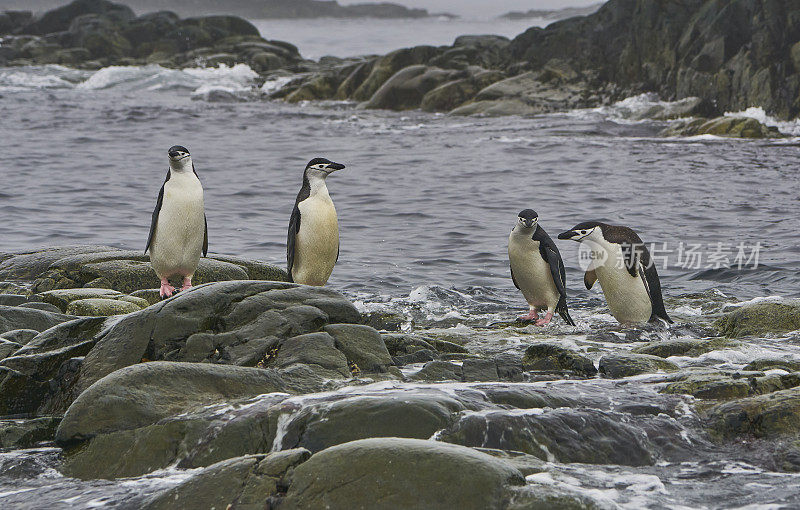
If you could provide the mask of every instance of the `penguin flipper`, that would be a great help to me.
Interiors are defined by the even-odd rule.
[[[204,230],[205,228],[204,233],[203,252],[203,256],[206,257],[208,252],[208,234],[207,219],[204,213],[204,225],[205,223]]]
[[[593,268],[592,270],[587,270],[584,276],[584,282],[587,290],[591,289],[597,280],[596,272]]]
[[[170,178],[170,171],[168,170],[164,183],[161,188],[158,196],[156,205],[152,215],[151,225],[147,242],[144,252],[147,253],[151,246],[155,233],[161,208],[163,204],[164,190],[166,184]]]
[[[565,269],[559,253],[549,248],[545,250],[547,256],[546,260],[550,268],[552,277],[555,285],[560,297],[555,309],[566,323],[572,326],[576,325],[574,321],[569,314],[566,298],[567,294],[565,284]]]
[[[294,261],[296,236],[300,229],[301,215],[299,208],[295,204],[290,220],[287,238],[287,269],[289,282],[293,282],[292,271]]]
[[[517,289],[520,289],[519,285],[514,276],[513,269],[514,268],[510,268],[511,275],[512,281]]]

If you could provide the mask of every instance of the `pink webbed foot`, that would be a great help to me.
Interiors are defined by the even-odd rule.
[[[175,289],[169,282],[167,278],[161,278],[160,296],[163,298],[168,298],[172,296],[175,291]]]
[[[535,308],[531,308],[528,314],[526,315],[521,316],[517,319],[520,321],[535,321],[539,318],[537,312]]]
[[[184,279],[182,288],[179,290],[182,292],[188,290],[192,288],[191,277],[185,277]]]
[[[536,322],[536,326],[544,326],[550,323],[552,319],[553,315],[553,312],[547,312],[544,318],[540,319]]]

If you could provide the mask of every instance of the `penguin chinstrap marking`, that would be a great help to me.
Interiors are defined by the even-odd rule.
[[[558,249],[553,241],[538,223],[538,215],[534,210],[526,209],[519,213],[518,220],[509,237],[508,244],[508,253],[513,283],[522,293],[530,308],[528,315],[520,317],[520,320],[535,320],[538,327],[550,323],[555,311],[570,325],[576,325],[569,314],[566,299],[565,268]],[[538,312],[546,311],[544,318],[539,318]]]
[[[204,205],[203,189],[194,167],[189,151],[183,146],[174,146],[168,150],[169,162],[169,169],[164,183],[161,188],[153,214],[150,232],[145,252],[149,252],[152,267],[161,282],[160,294],[162,298],[169,297],[176,291],[169,281],[170,277],[182,277],[182,291],[192,287],[191,280],[198,266],[201,255],[207,255],[208,247],[208,233]]]
[[[337,214],[326,184],[327,177],[334,172],[343,169],[344,165],[322,158],[315,158],[309,162],[304,171],[302,187],[297,197],[290,220],[287,238],[287,270],[291,281],[296,283],[315,286],[325,286],[339,257],[339,235]]]
[[[640,237],[630,227],[610,225],[595,221],[579,223],[570,230],[559,234],[558,239],[567,239],[586,244],[592,253],[592,264],[585,273],[584,280],[587,289],[591,289],[595,281],[599,281],[612,315],[622,324],[638,324],[663,320],[669,323],[673,322],[665,310],[659,276],[650,254]]]

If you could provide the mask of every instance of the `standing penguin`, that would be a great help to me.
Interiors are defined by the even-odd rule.
[[[543,326],[551,322],[554,310],[570,325],[576,325],[569,314],[566,301],[565,270],[561,256],[555,244],[542,227],[538,225],[538,214],[529,208],[519,213],[517,222],[509,237],[508,250],[512,279],[515,285],[522,293],[530,307],[530,313],[519,318],[523,320],[536,320],[536,326]],[[539,319],[538,311],[547,310],[544,318]]]
[[[661,319],[669,323],[673,322],[665,310],[659,277],[649,252],[640,238],[631,228],[623,226],[614,226],[596,221],[590,221],[578,224],[570,230],[559,234],[558,238],[564,240],[568,239],[581,243],[586,243],[592,254],[592,260],[597,262],[585,273],[584,280],[587,289],[591,289],[595,281],[599,281],[611,312],[617,321],[624,324],[634,324],[657,321]]]
[[[339,251],[339,235],[337,214],[326,185],[326,179],[331,173],[346,168],[341,164],[332,162],[323,158],[315,158],[308,163],[304,172],[302,187],[297,197],[289,225],[287,240],[287,259],[290,281],[301,284],[317,286],[324,286],[328,280],[338,259]]]
[[[174,146],[169,149],[169,168],[166,179],[160,191],[152,218],[152,222],[145,252],[149,252],[152,267],[161,281],[160,297],[170,297],[176,290],[169,282],[170,277],[181,277],[183,282],[182,291],[192,287],[191,280],[197,268],[201,254],[205,256],[208,250],[208,234],[204,206],[203,188],[197,175],[189,152],[184,146]]]

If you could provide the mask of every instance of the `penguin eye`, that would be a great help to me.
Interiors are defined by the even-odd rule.
[[[584,235],[588,232],[586,230],[582,230],[581,233],[583,235]]]

